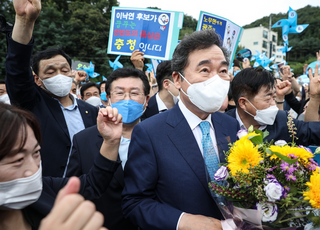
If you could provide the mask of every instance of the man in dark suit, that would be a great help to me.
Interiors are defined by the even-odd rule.
[[[167,61],[163,61],[157,66],[156,75],[157,84],[159,88],[159,89],[158,93],[157,93],[151,97],[148,103],[146,110],[143,115],[142,114],[141,120],[143,120],[157,114],[165,111],[172,108],[177,103],[178,99],[179,91],[175,87],[173,82],[171,66],[171,60]]]
[[[8,53],[6,60],[6,82],[8,94],[12,104],[31,111],[38,119],[40,123],[43,140],[41,152],[43,169],[43,175],[47,176],[62,177],[71,147],[71,141],[74,134],[85,128],[96,124],[96,119],[98,112],[96,108],[80,100],[76,100],[70,93],[73,78],[71,74],[71,58],[60,49],[53,48],[38,52],[33,56],[32,63],[33,74],[30,67],[30,60],[32,53],[34,42],[32,35],[34,25],[39,13],[35,13],[32,9],[39,8],[40,1],[27,2],[27,4],[20,2],[20,6],[16,7],[16,20],[13,29],[12,34],[7,34]]]
[[[124,215],[143,229],[159,230],[164,229],[177,229],[181,230],[188,229],[222,229],[220,221],[222,217],[219,209],[216,205],[208,186],[208,182],[213,180],[212,176],[218,166],[217,160],[225,163],[224,151],[228,150],[228,143],[236,141],[236,133],[239,127],[236,120],[218,112],[226,97],[229,89],[228,62],[225,50],[220,46],[221,42],[218,35],[212,31],[197,31],[183,39],[178,45],[173,54],[172,63],[173,77],[176,88],[180,90],[180,100],[176,106],[164,113],[151,117],[135,126],[130,144],[128,158],[124,172],[125,187],[123,191],[122,207]],[[206,129],[201,128],[206,125]],[[209,160],[214,158],[214,162]]]
[[[123,127],[123,131],[119,149],[119,156],[122,163],[122,167],[118,167],[108,188],[101,198],[93,201],[96,204],[97,210],[103,214],[105,218],[104,226],[111,230],[129,230],[138,228],[123,217],[121,205],[121,194],[124,186],[123,173],[123,168],[125,164],[132,131],[135,125],[139,123],[139,119],[143,111],[147,104],[150,87],[147,77],[142,71],[132,68],[120,68],[111,73],[106,84],[107,97],[112,106],[118,108],[120,114],[125,111],[125,108],[118,107],[117,102],[129,101],[124,99],[133,100],[141,105],[141,113],[129,123],[126,117],[134,115],[124,114]],[[96,126],[94,126],[80,132],[74,136],[72,151],[67,168],[67,172],[66,176],[79,176],[88,173],[94,163],[94,159],[99,155],[99,150],[103,140]],[[133,109],[128,102],[125,106],[129,111],[133,112]]]
[[[285,94],[291,90],[291,84],[287,81],[283,82],[285,85],[275,85],[275,79],[269,71],[259,68],[247,68],[238,73],[231,84],[231,88],[234,100],[236,104],[237,108],[227,112],[227,114],[237,119],[241,129],[247,129],[252,125],[255,129],[266,130],[270,133],[265,139],[269,141],[274,140],[284,140],[287,142],[292,142],[293,140],[289,131],[288,123],[288,114],[284,111],[278,109],[276,105],[283,104]],[[320,122],[304,122],[299,120],[293,119],[294,126],[296,127],[295,135],[298,139],[294,140],[297,144],[306,146],[314,144],[318,145],[320,142]],[[320,88],[319,83],[315,83],[314,88]],[[318,117],[317,111],[315,111],[315,117]]]

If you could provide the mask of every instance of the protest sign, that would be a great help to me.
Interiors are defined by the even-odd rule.
[[[229,20],[214,14],[209,13],[202,11],[201,10],[200,14],[197,27],[197,30],[213,30],[220,35],[221,39],[223,43],[222,44],[227,50],[228,55],[230,59],[230,63],[232,63],[235,55],[238,44],[240,41],[242,34],[243,28],[234,23]]]
[[[179,31],[182,27],[183,21],[183,12],[166,11],[151,9],[145,9],[121,7],[113,7],[112,12],[108,48],[108,54],[126,55],[131,57],[131,53],[135,50],[138,49],[144,53],[144,57],[162,60],[166,60],[170,59],[178,41]]]

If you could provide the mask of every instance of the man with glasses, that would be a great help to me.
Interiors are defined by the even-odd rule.
[[[123,217],[121,206],[121,194],[124,186],[123,171],[127,158],[128,149],[131,139],[131,134],[135,125],[139,123],[141,117],[147,105],[149,98],[150,87],[147,76],[140,70],[132,68],[121,68],[116,70],[109,76],[105,86],[108,101],[112,107],[116,107],[123,118],[123,131],[119,149],[119,156],[123,166],[117,169],[107,191],[98,200],[94,201],[98,210],[104,215],[105,219],[104,226],[111,230],[119,230],[138,229]],[[100,147],[103,141],[103,139],[97,130],[97,126],[93,126],[80,132],[74,136],[72,152],[69,161],[66,173],[66,177],[75,176],[79,176],[88,172],[93,164],[95,158],[99,153]]]

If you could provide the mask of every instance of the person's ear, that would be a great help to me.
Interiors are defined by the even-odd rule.
[[[34,80],[36,84],[40,87],[42,84],[42,83],[37,75],[33,72]]]
[[[181,77],[179,73],[175,71],[172,73],[173,80],[176,88],[180,90],[182,86],[181,85]]]
[[[247,111],[247,106],[248,102],[245,97],[240,97],[238,100],[238,107],[239,107],[243,110]]]
[[[168,89],[169,87],[170,82],[168,81],[170,80],[166,79],[163,81],[163,87],[164,89]]]

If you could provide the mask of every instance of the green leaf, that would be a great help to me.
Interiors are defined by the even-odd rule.
[[[263,144],[263,139],[261,135],[259,133],[258,135],[250,136],[248,139],[252,141],[255,145],[258,145]]]
[[[266,138],[269,134],[269,132],[267,130],[263,132],[263,139]]]
[[[298,161],[299,158],[295,159],[291,159],[286,156],[283,155],[277,152],[274,152],[269,149],[266,149],[266,152],[272,156],[273,155],[275,155],[282,160],[289,164],[293,164]]]

